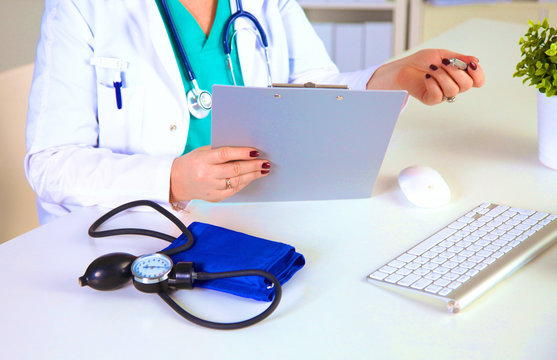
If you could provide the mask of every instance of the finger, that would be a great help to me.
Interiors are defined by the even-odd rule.
[[[480,87],[484,84],[485,78],[483,70],[479,64],[479,60],[477,57],[458,53],[446,50],[440,50],[441,62],[454,58],[458,59],[466,63],[467,67],[466,71],[473,80],[473,87]],[[449,65],[449,67],[457,68]]]
[[[215,176],[218,178],[232,178],[240,176],[247,173],[271,169],[271,164],[268,160],[258,159],[256,160],[250,160],[234,161],[219,165],[218,166]]]
[[[221,180],[224,185],[219,192],[220,194],[225,196],[224,198],[228,197],[238,192],[244,188],[253,181],[260,178],[268,176],[269,173],[268,170],[259,170],[257,171],[251,172],[234,178],[230,178],[230,187],[228,187],[226,179]]]
[[[213,149],[209,150],[209,162],[216,164],[220,164],[225,163],[230,161],[243,160],[248,160],[256,158],[260,155],[256,148],[248,147],[234,147],[226,146]]]
[[[439,68],[435,70],[428,73],[436,80],[436,81],[441,89],[443,94],[447,97],[454,97],[458,95],[460,91],[459,85],[457,83],[450,74],[444,68]]]
[[[441,103],[443,100],[443,92],[441,88],[435,79],[430,74],[426,74],[425,81],[425,91],[422,97],[422,102],[427,105],[433,105]]]
[[[431,71],[432,75],[440,75],[436,73],[444,72],[451,78],[458,88],[458,92],[455,94],[451,92],[451,94],[445,93],[447,97],[455,96],[459,93],[465,92],[470,89],[473,85],[473,78],[469,75],[468,71],[463,71],[456,67],[450,65],[446,65],[435,71]],[[445,62],[442,63],[445,64]]]

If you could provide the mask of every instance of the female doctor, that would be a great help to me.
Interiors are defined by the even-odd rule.
[[[145,198],[179,207],[191,199],[218,201],[231,196],[254,180],[264,177],[271,171],[271,159],[261,159],[257,149],[246,147],[210,148],[210,116],[195,118],[188,109],[187,91],[199,85],[200,91],[209,90],[214,83],[253,86],[267,86],[270,77],[274,83],[294,83],[345,84],[354,89],[402,89],[426,104],[434,105],[484,83],[484,76],[476,58],[443,50],[424,50],[394,62],[351,73],[339,73],[297,2],[293,0],[56,0],[45,4],[28,112],[27,135],[26,176],[36,193],[40,219],[42,223],[82,206],[100,205],[113,207],[127,201]],[[228,67],[222,45],[222,34],[226,20],[240,8],[253,15],[265,33],[261,34],[252,20],[242,16],[232,24],[231,47],[232,72]],[[449,65],[450,58],[458,58],[469,66],[465,72]],[[179,48],[180,41],[197,81],[192,81]],[[269,59],[268,64],[262,46],[262,36],[267,38]],[[171,22],[177,31],[173,38]]]

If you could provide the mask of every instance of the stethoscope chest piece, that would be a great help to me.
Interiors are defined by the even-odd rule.
[[[211,94],[207,91],[203,90],[198,90],[198,94],[197,97],[193,90],[187,91],[187,105],[190,112],[195,118],[201,119],[207,117],[212,107],[212,98]]]

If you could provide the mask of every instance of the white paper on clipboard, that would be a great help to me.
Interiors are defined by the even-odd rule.
[[[212,131],[211,147],[230,146],[251,146],[259,150],[262,158],[271,160],[271,170],[268,176],[251,182],[247,187],[225,201],[232,202],[296,201],[365,198],[370,197],[397,119],[406,97],[406,91],[365,91],[312,88],[265,88],[224,86],[214,85],[213,90]]]

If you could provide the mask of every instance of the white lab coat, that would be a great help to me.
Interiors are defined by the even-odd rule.
[[[27,178],[36,193],[40,219],[42,223],[82,206],[98,205],[112,207],[137,199],[148,199],[168,204],[170,171],[173,159],[181,154],[186,142],[190,118],[180,74],[166,30],[154,0],[58,0],[47,3],[43,17],[28,111],[25,166]],[[243,8],[257,17],[267,34],[270,45],[271,71],[274,82],[302,83],[306,82],[347,84],[353,89],[364,89],[375,68],[351,73],[339,73],[297,2],[293,0],[243,0]],[[239,31],[237,37],[240,65],[246,86],[267,86],[267,72],[259,42],[252,31]],[[92,57],[107,57],[121,59],[130,63],[123,76],[122,109],[117,110],[113,85],[115,72],[90,65]],[[236,29],[253,27],[252,23],[241,19],[236,22]],[[231,0],[232,10],[236,9],[235,0]]]

